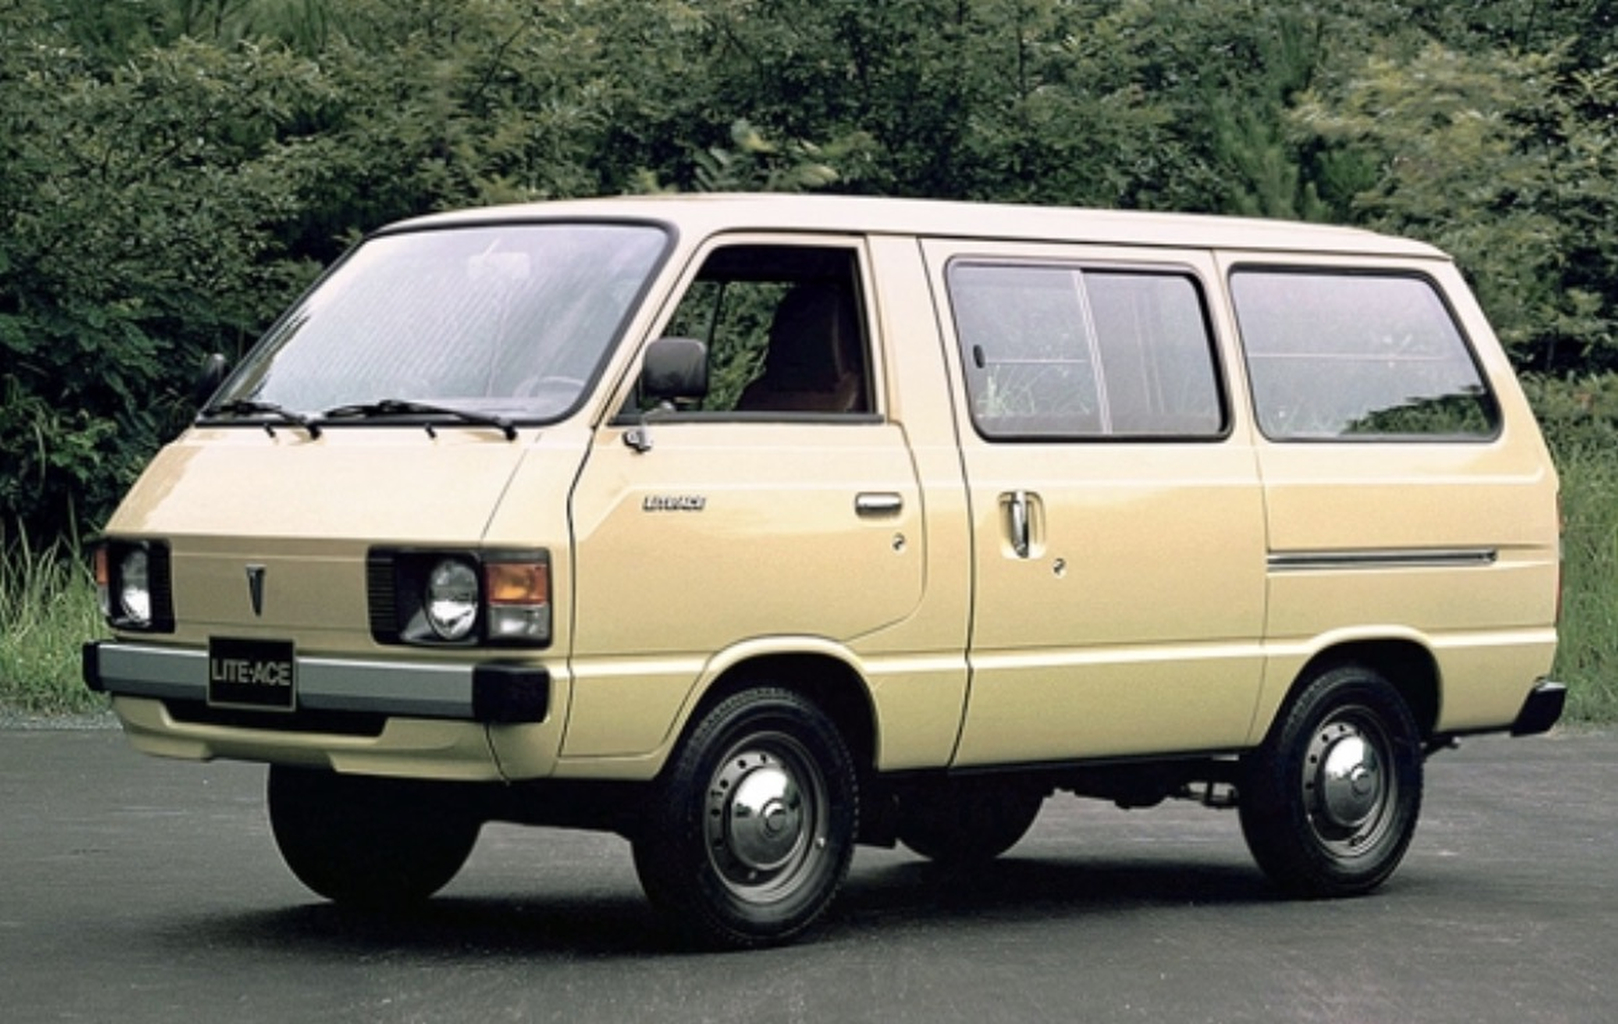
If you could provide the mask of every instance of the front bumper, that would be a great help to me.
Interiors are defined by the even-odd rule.
[[[296,658],[296,710],[290,713],[349,713],[496,724],[538,724],[548,719],[551,703],[551,679],[545,668],[497,662],[481,663],[398,662],[300,656]],[[201,650],[101,641],[83,647],[83,679],[92,692],[205,706],[208,699],[208,654]],[[266,718],[289,713],[265,711]]]

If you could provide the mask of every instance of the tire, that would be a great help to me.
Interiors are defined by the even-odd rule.
[[[988,862],[1012,848],[1028,832],[1043,805],[1044,795],[1039,790],[980,779],[953,779],[931,786],[907,791],[900,796],[896,827],[898,839],[915,853],[948,867],[967,867]]]
[[[774,687],[745,690],[721,702],[701,719],[654,788],[643,826],[632,841],[635,866],[648,899],[681,936],[704,946],[747,948],[783,942],[806,931],[828,909],[847,874],[858,825],[858,787],[854,763],[835,725],[817,706],[795,693]]]
[[[387,909],[423,901],[447,884],[467,861],[482,823],[446,796],[445,791],[428,783],[355,776],[275,765],[269,769],[268,806],[273,834],[282,857],[295,876],[314,893],[338,903],[371,909]]]
[[[1262,870],[1288,894],[1305,897],[1336,897],[1363,894],[1382,884],[1398,866],[1414,834],[1422,797],[1423,773],[1419,731],[1409,707],[1395,688],[1381,674],[1360,665],[1344,665],[1324,671],[1307,683],[1287,707],[1263,745],[1244,760],[1242,781],[1238,785],[1239,814],[1246,843]]]

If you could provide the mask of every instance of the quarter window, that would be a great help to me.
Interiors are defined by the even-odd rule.
[[[952,264],[948,276],[950,300],[962,351],[974,423],[989,438],[1215,437],[1224,433],[1225,417],[1200,289],[1190,275],[1054,265],[1006,265],[963,261]]]
[[[1499,410],[1452,315],[1430,281],[1417,275],[1240,269],[1232,275],[1232,293],[1243,342],[1259,428],[1273,441],[1366,438],[1476,439],[1494,436],[1498,428]]]

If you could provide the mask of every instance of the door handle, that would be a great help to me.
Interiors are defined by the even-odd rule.
[[[899,493],[889,492],[862,492],[855,497],[855,509],[858,516],[865,517],[882,517],[898,515],[903,510],[903,498]]]
[[[1031,549],[1030,530],[1029,497],[1025,490],[1017,490],[1008,495],[1009,501],[1008,505],[1010,538],[1013,549],[1019,558],[1028,558]]]

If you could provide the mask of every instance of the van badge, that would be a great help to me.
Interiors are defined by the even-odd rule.
[[[249,593],[255,617],[261,617],[263,613],[265,566],[251,564],[246,567]]]
[[[700,512],[705,509],[706,497],[701,495],[648,495],[643,499],[642,508],[644,512]]]

